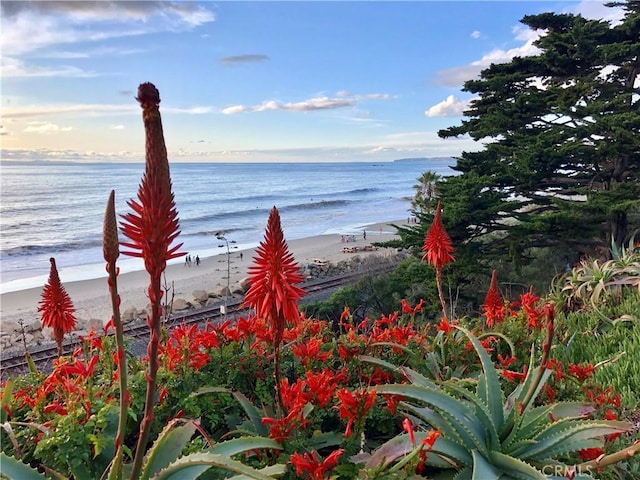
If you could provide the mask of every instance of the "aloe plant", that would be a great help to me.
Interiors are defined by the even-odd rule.
[[[181,423],[175,420],[167,425],[153,445],[146,453],[141,472],[137,479],[142,480],[188,480],[195,479],[211,468],[216,467],[239,474],[238,478],[245,478],[263,480],[270,480],[285,473],[286,465],[278,464],[258,470],[233,459],[234,455],[261,449],[282,449],[278,443],[270,439],[262,437],[242,437],[212,445],[208,450],[181,456],[182,452],[198,428],[194,421],[186,420]],[[34,469],[13,457],[0,452],[0,473],[10,480],[46,480],[47,478]],[[123,469],[127,475],[132,467],[128,463]],[[54,478],[65,479],[62,475],[56,474]]]
[[[361,357],[366,361],[390,368],[403,375],[409,383],[374,386],[378,393],[404,397],[399,407],[411,418],[414,425],[440,430],[441,435],[435,442],[425,464],[443,470],[441,478],[470,479],[497,479],[502,477],[521,479],[544,479],[571,474],[578,478],[590,478],[588,472],[592,464],[568,465],[557,458],[583,449],[601,447],[605,436],[629,431],[632,426],[628,422],[587,419],[594,409],[589,403],[567,402],[536,406],[535,400],[552,371],[545,367],[553,335],[553,309],[549,309],[547,337],[543,345],[543,353],[539,367],[534,367],[535,352],[532,351],[529,369],[524,381],[507,397],[503,392],[498,373],[491,359],[477,338],[463,327],[454,326],[468,337],[479,357],[482,368],[475,391],[460,386],[460,382],[450,381],[436,383],[406,367],[396,367],[384,361],[369,357]],[[422,448],[413,446],[408,435],[404,433],[382,446],[367,459],[365,469],[393,468],[392,463]],[[639,443],[623,451],[628,457],[640,451]],[[613,462],[613,454],[600,460],[600,467]]]

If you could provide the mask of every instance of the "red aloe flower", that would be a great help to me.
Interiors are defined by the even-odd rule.
[[[441,202],[438,202],[432,225],[425,236],[424,243],[422,250],[424,254],[422,258],[432,265],[438,270],[455,260],[452,254],[454,250],[450,238],[443,225],[441,215]]]
[[[282,339],[283,332],[286,325],[295,323],[299,318],[297,302],[305,292],[296,285],[304,280],[285,241],[278,211],[275,206],[270,211],[265,237],[256,250],[257,255],[254,259],[254,264],[249,269],[249,279],[250,287],[245,297],[244,304],[256,310],[256,315],[267,321],[272,334],[274,345],[278,345]]]
[[[41,321],[43,327],[51,327],[53,330],[53,335],[56,342],[59,356],[62,355],[62,342],[65,334],[72,331],[76,328],[76,319],[74,314],[75,310],[71,299],[60,280],[54,258],[50,258],[51,265],[49,279],[44,287],[38,311],[42,312]]]
[[[486,318],[486,323],[488,327],[492,327],[495,323],[499,323],[503,321],[505,317],[505,305],[498,288],[497,279],[497,271],[493,269],[490,286],[485,298],[485,301],[482,307],[483,309],[483,314]]]
[[[138,190],[137,200],[129,200],[127,203],[134,212],[124,215],[121,224],[122,233],[131,240],[120,244],[132,250],[121,253],[142,258],[150,279],[148,294],[151,307],[146,319],[150,332],[150,338],[147,349],[148,359],[147,386],[144,415],[140,424],[140,430],[133,465],[131,471],[131,478],[137,478],[142,468],[142,463],[153,419],[158,367],[158,359],[162,310],[161,300],[163,293],[161,286],[161,276],[165,269],[168,260],[184,254],[178,251],[182,244],[171,246],[179,234],[179,222],[173,194],[168,161],[159,108],[160,94],[152,83],[144,83],[139,86],[137,99],[141,105],[145,134],[145,171]]]
[[[146,154],[145,171],[138,192],[138,200],[130,200],[126,203],[133,209],[133,213],[124,214],[121,229],[131,242],[121,242],[122,246],[132,249],[121,253],[131,256],[144,258],[145,268],[152,278],[159,277],[165,269],[167,260],[184,255],[178,251],[182,244],[170,246],[179,234],[179,222],[173,194],[159,108],[160,99],[158,91],[152,83],[145,83],[140,85],[137,98],[143,110],[146,138]],[[155,299],[150,299],[152,304]]]
[[[443,311],[444,316],[447,317],[446,304],[441,283],[441,268],[455,260],[452,254],[454,250],[450,238],[443,225],[441,214],[441,202],[439,201],[437,205],[436,210],[432,224],[427,233],[424,240],[423,250],[424,254],[422,258],[435,267],[436,271],[436,280],[439,297]]]

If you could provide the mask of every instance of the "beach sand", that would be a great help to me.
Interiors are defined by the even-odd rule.
[[[247,276],[248,267],[252,264],[256,249],[240,250],[230,244],[230,260],[228,266],[226,251],[222,254],[201,259],[201,265],[188,267],[184,262],[169,265],[165,271],[166,285],[173,286],[173,298],[177,299],[194,300],[193,292],[199,290],[214,292],[227,287],[227,267],[230,271],[229,284],[232,290]],[[341,234],[322,235],[288,241],[289,250],[293,255],[297,263],[303,266],[308,265],[314,259],[320,259],[335,263],[359,255],[363,256],[367,255],[384,254],[384,250],[371,252],[343,253],[342,248],[346,246],[355,246],[361,248],[372,243],[381,242],[396,238],[396,231],[391,225],[405,225],[407,221],[390,221],[366,226],[366,241],[362,234],[355,236],[355,242],[343,243]],[[61,280],[72,300],[76,309],[76,318],[86,320],[98,320],[105,324],[111,316],[111,303],[106,278],[87,280],[67,283],[64,279],[64,268],[59,266]],[[0,294],[0,325],[20,321],[29,324],[40,320],[40,314],[36,311],[43,291],[42,287]],[[118,290],[121,300],[121,313],[133,307],[139,310],[146,309],[148,302],[146,291],[149,281],[146,271],[135,271],[118,275]]]

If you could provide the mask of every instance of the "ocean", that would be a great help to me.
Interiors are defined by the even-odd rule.
[[[182,251],[201,258],[226,252],[226,243],[216,238],[216,232],[222,232],[232,248],[244,249],[256,246],[263,238],[269,212],[274,205],[278,208],[285,237],[289,240],[324,234],[360,234],[369,224],[406,218],[410,215],[410,199],[414,193],[413,186],[424,171],[430,170],[442,175],[451,175],[452,159],[426,159],[376,163],[178,163],[170,164],[175,200],[180,220]],[[55,258],[63,283],[106,276],[101,245],[103,216],[110,191],[115,189],[117,214],[121,215],[131,211],[125,202],[135,198],[145,164],[92,163],[28,164],[4,164],[0,164],[0,293],[44,286],[48,276],[50,256]],[[121,256],[118,263],[122,272],[144,269],[141,259]]]

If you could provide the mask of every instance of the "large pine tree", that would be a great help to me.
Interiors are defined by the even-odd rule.
[[[442,138],[468,135],[485,145],[480,152],[464,152],[453,167],[460,175],[445,178],[438,186],[446,227],[456,244],[464,244],[469,255],[488,259],[508,255],[516,259],[531,246],[561,246],[588,253],[597,246],[608,247],[611,241],[621,244],[627,242],[640,222],[640,1],[622,3],[625,14],[621,23],[614,24],[573,15],[547,13],[523,18],[522,23],[544,33],[536,43],[539,55],[514,58],[510,63],[494,64],[482,71],[479,79],[467,81],[463,90],[477,95],[461,124],[438,132]]]

